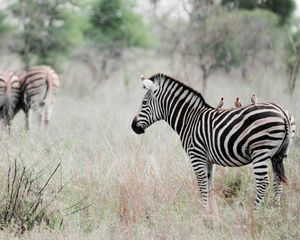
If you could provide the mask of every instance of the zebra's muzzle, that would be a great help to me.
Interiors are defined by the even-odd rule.
[[[135,117],[132,122],[131,126],[133,130],[136,134],[141,134],[145,132],[145,130],[141,127],[137,125],[138,122],[137,117]]]

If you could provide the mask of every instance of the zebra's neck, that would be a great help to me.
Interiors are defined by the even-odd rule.
[[[167,78],[161,85],[163,90],[161,96],[160,94],[161,109],[163,113],[163,119],[179,134],[182,139],[184,134],[185,135],[194,115],[198,114],[203,110],[211,108],[205,101],[201,94],[197,92],[189,87],[173,79]]]

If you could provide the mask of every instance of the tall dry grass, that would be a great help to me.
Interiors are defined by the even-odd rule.
[[[71,84],[75,75],[73,71],[67,71],[62,80],[65,84],[59,93],[53,113],[53,118],[48,129],[40,131],[36,124],[31,132],[25,134],[23,114],[19,114],[13,124],[11,135],[1,132],[0,157],[0,188],[4,189],[8,170],[15,158],[19,159],[23,165],[37,169],[51,169],[61,161],[61,167],[52,182],[53,186],[66,185],[51,207],[60,210],[77,203],[84,199],[84,203],[74,209],[76,213],[64,214],[61,228],[54,229],[42,224],[18,237],[7,229],[0,232],[0,239],[167,239],[298,239],[300,235],[300,184],[299,143],[297,139],[285,164],[290,185],[284,188],[281,210],[272,206],[273,190],[268,191],[266,202],[259,213],[253,213],[252,206],[255,195],[255,184],[250,166],[232,169],[216,167],[215,178],[215,197],[218,215],[211,219],[202,219],[201,202],[195,177],[188,158],[184,152],[177,135],[163,122],[157,123],[148,129],[144,135],[140,136],[134,134],[130,126],[133,117],[136,113],[144,93],[139,78],[140,74],[149,75],[158,72],[164,72],[184,79],[178,66],[169,67],[167,59],[155,60],[153,56],[146,57],[137,54],[128,58],[110,78],[95,90],[90,89],[90,80],[82,76],[80,84]],[[271,100],[283,104],[295,117],[298,123],[300,119],[298,90],[293,98],[284,93],[284,83],[281,75],[270,72],[250,83],[240,82],[238,72],[228,75],[218,73],[210,79],[206,97],[209,104],[216,105],[222,95],[225,99],[225,107],[231,107],[237,95],[242,99],[242,103],[249,102],[253,91],[263,101]],[[196,74],[187,83],[200,91],[201,82]],[[83,207],[92,204],[88,209]],[[81,207],[85,209],[77,212]]]

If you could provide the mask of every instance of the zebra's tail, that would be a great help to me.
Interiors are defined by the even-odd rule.
[[[285,174],[284,165],[283,166],[283,161],[287,156],[289,146],[291,139],[291,127],[290,122],[289,120],[285,120],[285,130],[286,132],[283,140],[280,146],[272,158],[272,166],[274,171],[278,177],[280,181],[287,185],[288,185],[288,180]]]

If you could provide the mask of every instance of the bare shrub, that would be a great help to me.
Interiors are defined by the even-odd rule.
[[[63,217],[58,209],[52,208],[52,204],[63,188],[62,185],[58,190],[52,191],[49,188],[49,183],[57,171],[61,164],[59,163],[49,176],[44,184],[41,184],[40,180],[41,174],[35,173],[33,169],[28,169],[24,166],[20,166],[15,159],[14,166],[9,168],[7,176],[7,190],[2,193],[0,207],[0,230],[8,229],[17,234],[22,234],[26,231],[32,230],[36,226],[40,226],[43,222],[47,227],[54,228],[60,227]]]

